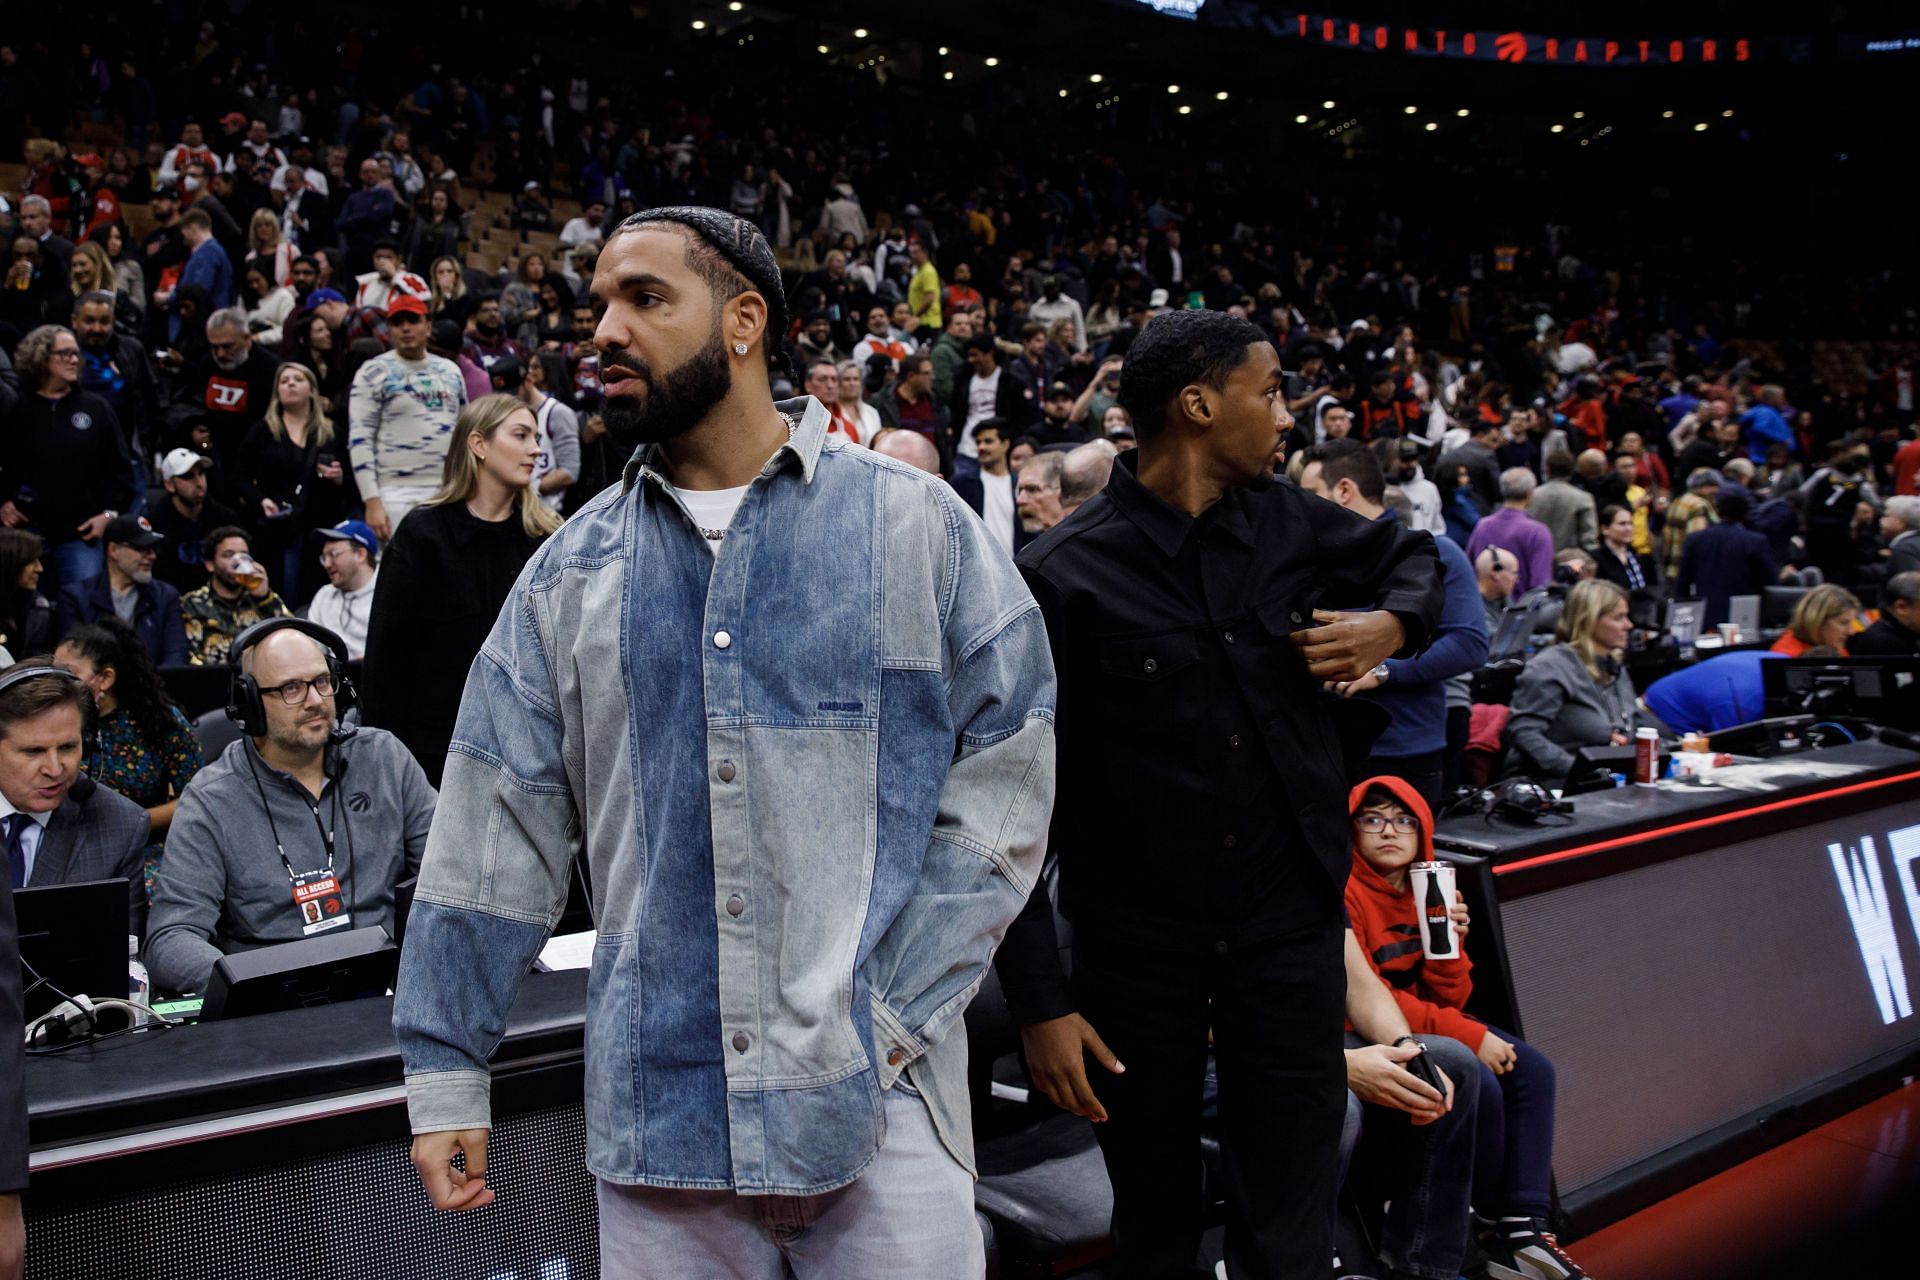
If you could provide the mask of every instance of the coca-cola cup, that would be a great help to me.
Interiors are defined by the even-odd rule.
[[[1455,868],[1439,860],[1411,863],[1409,870],[1411,889],[1420,917],[1422,946],[1426,958],[1434,960],[1449,960],[1461,957],[1461,945],[1452,923],[1452,907],[1455,900]]]

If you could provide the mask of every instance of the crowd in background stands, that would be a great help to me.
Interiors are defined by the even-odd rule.
[[[538,445],[531,484],[542,510],[467,577],[497,591],[542,532],[617,478],[629,448],[603,424],[588,286],[603,238],[631,211],[659,204],[709,203],[757,221],[777,247],[789,289],[791,390],[828,403],[836,435],[946,473],[1011,552],[1095,493],[1133,433],[1115,393],[1129,342],[1157,311],[1200,306],[1240,313],[1271,335],[1289,370],[1290,450],[1347,436],[1374,445],[1411,523],[1516,561],[1515,597],[1574,564],[1625,588],[1702,594],[1714,615],[1753,581],[1836,583],[1872,607],[1886,582],[1920,558],[1920,514],[1909,501],[1920,469],[1914,361],[1891,357],[1864,388],[1822,385],[1805,359],[1807,333],[1735,268],[1557,218],[1515,228],[1511,271],[1461,235],[1462,215],[1299,191],[1277,205],[1268,184],[1306,162],[1245,166],[1261,137],[1219,128],[1198,157],[1157,119],[1080,140],[1020,94],[963,93],[900,112],[897,84],[752,48],[664,47],[635,55],[662,73],[612,80],[522,52],[484,55],[468,72],[413,44],[312,17],[271,35],[224,13],[187,26],[129,12],[76,45],[72,33],[0,47],[0,147],[20,149],[0,194],[0,232],[11,249],[0,298],[0,520],[41,544],[6,542],[0,646],[24,655],[108,615],[132,626],[154,664],[218,664],[236,631],[258,618],[309,610],[338,626],[360,657],[381,634],[408,644],[464,604],[378,587],[390,547],[421,564],[400,525],[410,509],[441,504],[461,407],[496,393],[525,406]],[[434,555],[472,560],[467,530],[438,530]],[[1872,299],[1851,299],[1846,314],[1877,325]],[[1736,338],[1767,323],[1782,343]]]

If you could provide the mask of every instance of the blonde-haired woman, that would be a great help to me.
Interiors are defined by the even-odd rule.
[[[272,208],[264,206],[253,213],[248,228],[248,251],[242,269],[259,269],[274,287],[290,286],[292,262],[296,254],[291,242],[283,238],[280,220]]]
[[[290,607],[299,608],[320,584],[308,553],[310,535],[358,512],[358,492],[347,472],[344,446],[325,409],[315,372],[302,363],[282,362],[275,376],[274,396],[263,417],[243,434],[236,461],[236,481],[246,501],[245,523],[257,531],[255,550],[261,561],[269,567],[275,587]]]
[[[515,396],[494,394],[470,402],[456,420],[438,492],[406,515],[381,553],[368,631],[366,664],[361,686],[363,723],[391,731],[406,744],[435,786],[439,784],[467,672],[520,572],[542,541],[561,525],[559,516],[542,503],[530,484],[540,450],[535,414]]]
[[[1555,633],[1556,643],[1530,657],[1519,679],[1511,702],[1509,772],[1556,785],[1566,780],[1578,749],[1629,744],[1637,727],[1660,727],[1659,721],[1641,706],[1622,659],[1631,633],[1628,592],[1612,582],[1593,578],[1576,584],[1568,593]]]
[[[1812,648],[1824,646],[1839,656],[1847,656],[1847,645],[1862,607],[1858,598],[1845,588],[1835,584],[1828,583],[1813,587],[1795,603],[1787,631],[1771,646],[1772,651],[1791,657],[1800,657]]]
[[[105,249],[97,242],[87,240],[75,245],[69,268],[69,283],[75,302],[76,316],[80,299],[90,293],[104,293],[113,296],[112,312],[115,327],[123,332],[138,333],[142,313],[120,288],[113,263]]]

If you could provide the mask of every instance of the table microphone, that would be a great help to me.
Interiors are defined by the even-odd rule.
[[[1883,728],[1879,734],[1880,741],[1892,746],[1920,753],[1920,735],[1892,728]]]

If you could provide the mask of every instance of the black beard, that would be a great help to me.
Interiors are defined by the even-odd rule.
[[[623,351],[609,350],[601,355],[602,372],[615,367],[631,371],[647,380],[647,392],[638,403],[626,395],[608,397],[602,415],[610,435],[623,450],[673,439],[697,426],[731,390],[731,376],[724,342],[717,324],[706,346],[676,368],[664,374],[654,374],[643,361]]]

